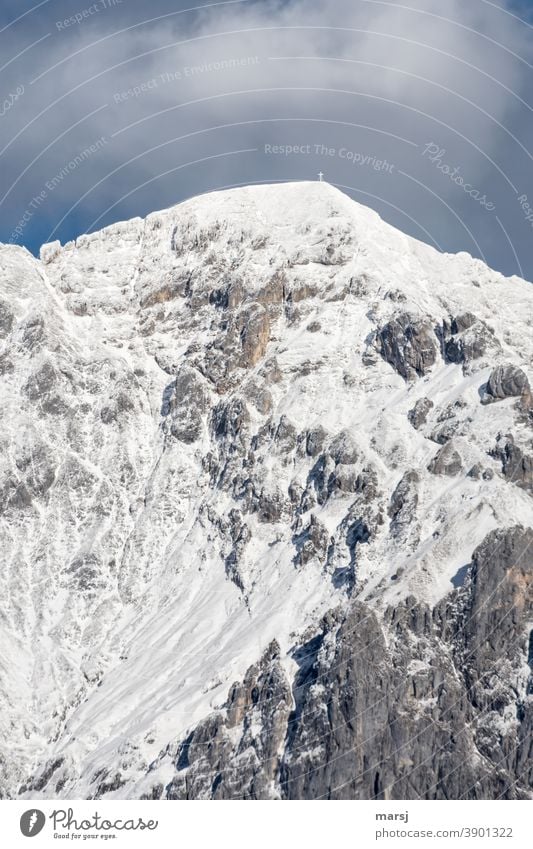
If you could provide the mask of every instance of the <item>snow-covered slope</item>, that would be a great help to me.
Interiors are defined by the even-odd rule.
[[[39,262],[21,248],[0,246],[0,372],[2,404],[0,468],[2,556],[0,607],[0,721],[5,756],[4,795],[82,798],[103,795],[136,798],[174,780],[176,746],[210,713],[226,704],[228,690],[272,647],[290,689],[300,668],[294,650],[318,628],[328,610],[350,610],[355,598],[382,618],[412,597],[434,609],[466,580],[473,552],[493,530],[532,525],[531,392],[533,290],[527,281],[502,276],[466,254],[443,255],[389,227],[375,214],[325,183],[299,183],[219,192],[79,238],[76,243],[44,245]],[[279,778],[271,775],[261,794],[280,795]]]

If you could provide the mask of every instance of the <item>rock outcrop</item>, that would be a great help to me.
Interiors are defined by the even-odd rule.
[[[520,446],[516,444],[512,435],[509,434],[505,437],[500,437],[497,441],[497,445],[494,451],[490,452],[501,461],[503,474],[507,481],[516,485],[533,495],[533,455],[526,453]]]
[[[528,787],[527,735],[531,733],[527,656],[530,562],[523,542],[531,537],[531,414],[525,364],[531,361],[531,284],[499,275],[465,254],[450,256],[408,238],[325,182],[248,188],[216,193],[43,250],[41,261],[16,246],[0,246],[0,520],[3,550],[0,571],[0,797],[25,799],[246,798],[526,798]],[[480,404],[480,370],[488,381],[489,404]]]
[[[470,312],[466,312],[453,318],[449,321],[444,322],[442,331],[444,351],[444,357],[447,362],[458,364],[462,364],[464,372],[468,372],[476,361],[482,360],[487,354],[492,356],[501,350],[501,346],[492,329]]]
[[[429,414],[434,405],[433,401],[424,397],[418,400],[413,408],[408,412],[408,418],[413,427],[417,430],[421,428],[426,422]]]
[[[410,315],[406,313],[401,313],[379,329],[377,337],[377,347],[383,358],[403,377],[407,380],[411,380],[417,377],[428,373],[437,360],[437,345],[436,338],[430,323],[426,319]]]
[[[174,763],[176,774],[169,784],[157,788],[158,798],[404,799],[528,799],[533,777],[530,754],[533,708],[530,695],[533,679],[528,665],[531,618],[533,611],[533,531],[516,527],[491,533],[475,551],[462,587],[449,595],[432,609],[410,596],[380,617],[364,603],[354,601],[346,612],[330,611],[317,633],[292,651],[299,668],[291,688],[272,648],[247,674],[242,684],[232,686],[225,709],[207,719],[184,740],[161,757]]]
[[[459,474],[462,469],[462,460],[460,454],[455,448],[452,441],[445,443],[441,449],[437,453],[429,464],[428,469],[433,475],[444,475],[449,477],[453,477]]]
[[[512,397],[526,397],[530,398],[531,392],[529,381],[527,376],[522,369],[510,364],[497,366],[492,372],[487,383],[482,403],[490,403]]]

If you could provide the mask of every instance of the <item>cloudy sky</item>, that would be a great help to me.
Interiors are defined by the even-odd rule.
[[[34,253],[46,240],[67,240],[110,223],[171,205],[191,196],[224,187],[259,182],[316,179],[318,173],[404,231],[448,251],[469,251],[503,272],[533,278],[533,3],[502,0],[235,0],[208,3],[191,0],[2,0],[0,15],[0,199],[0,240],[28,246]]]

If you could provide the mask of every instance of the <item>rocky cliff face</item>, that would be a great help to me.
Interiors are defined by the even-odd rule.
[[[312,639],[292,650],[299,669],[291,685],[280,666],[278,645],[270,645],[257,666],[229,693],[225,708],[196,727],[178,746],[167,749],[154,768],[169,758],[175,765],[175,776],[168,785],[154,784],[149,797],[172,799],[210,798],[355,799],[530,799],[532,780],[532,708],[528,632],[533,610],[533,581],[531,562],[532,531],[520,527],[491,533],[475,553],[462,585],[433,608],[410,596],[378,617],[369,605],[354,600],[344,609],[338,608],[324,618]]]
[[[533,291],[526,281],[504,278],[466,255],[443,255],[401,234],[326,184],[293,184],[218,193],[78,239],[75,244],[44,246],[39,262],[19,248],[0,247],[0,371],[3,401],[0,470],[2,560],[0,601],[2,792],[8,798],[523,798],[531,794],[532,463],[531,338]]]

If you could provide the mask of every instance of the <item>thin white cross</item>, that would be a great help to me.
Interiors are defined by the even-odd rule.
[[[322,183],[324,175],[323,172],[319,172],[318,177],[319,177],[319,181],[321,181]]]

